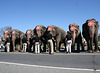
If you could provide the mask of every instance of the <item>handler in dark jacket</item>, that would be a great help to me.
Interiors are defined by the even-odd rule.
[[[47,32],[49,32],[46,36],[46,40],[48,40],[49,48],[49,54],[54,54],[53,45],[52,35],[50,31]]]
[[[70,31],[67,31],[67,34],[65,42],[66,40],[66,53],[71,53],[71,46],[72,40],[72,36]]]
[[[40,41],[41,43],[40,37],[37,36],[39,35],[36,35],[35,40],[35,52],[36,54],[40,53]]]
[[[23,52],[26,52],[27,46],[27,39],[25,35],[22,40],[23,44]]]
[[[10,40],[9,36],[7,36],[6,41],[6,47],[7,45],[6,50],[8,52],[10,52]]]

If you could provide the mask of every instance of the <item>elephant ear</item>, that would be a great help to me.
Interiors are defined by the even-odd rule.
[[[46,31],[46,27],[42,26],[43,29],[42,30],[44,33]]]
[[[71,23],[69,26],[69,31],[71,27]]]
[[[54,27],[55,30],[54,30],[57,36],[58,35],[59,35],[58,31],[59,31],[57,27]]]
[[[35,26],[34,32],[36,35],[36,28]]]
[[[98,21],[96,21],[96,25],[95,26],[98,31],[99,29],[99,25]]]

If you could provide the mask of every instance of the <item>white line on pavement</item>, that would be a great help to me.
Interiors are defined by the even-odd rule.
[[[92,69],[88,69],[76,68],[71,68],[59,67],[46,66],[37,65],[33,65],[25,64],[17,63],[5,62],[0,61],[1,64],[5,64],[16,65],[23,66],[32,67],[43,68],[56,69],[69,70],[73,70],[86,71],[95,71]],[[100,70],[95,70],[98,71],[100,72]]]

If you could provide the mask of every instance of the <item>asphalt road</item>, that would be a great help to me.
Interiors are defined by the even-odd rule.
[[[44,54],[45,53],[40,54],[26,53],[13,52],[11,53],[0,52],[0,73],[62,73],[60,72],[65,73],[100,73],[100,53],[74,53],[70,54],[62,53],[55,53],[54,55]]]

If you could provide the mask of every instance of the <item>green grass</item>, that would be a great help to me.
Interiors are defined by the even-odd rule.
[[[100,46],[100,42],[98,42],[98,46]]]
[[[100,42],[98,42],[98,46],[100,46]],[[86,45],[87,47],[87,43],[85,43]],[[93,45],[94,47],[94,44]]]

